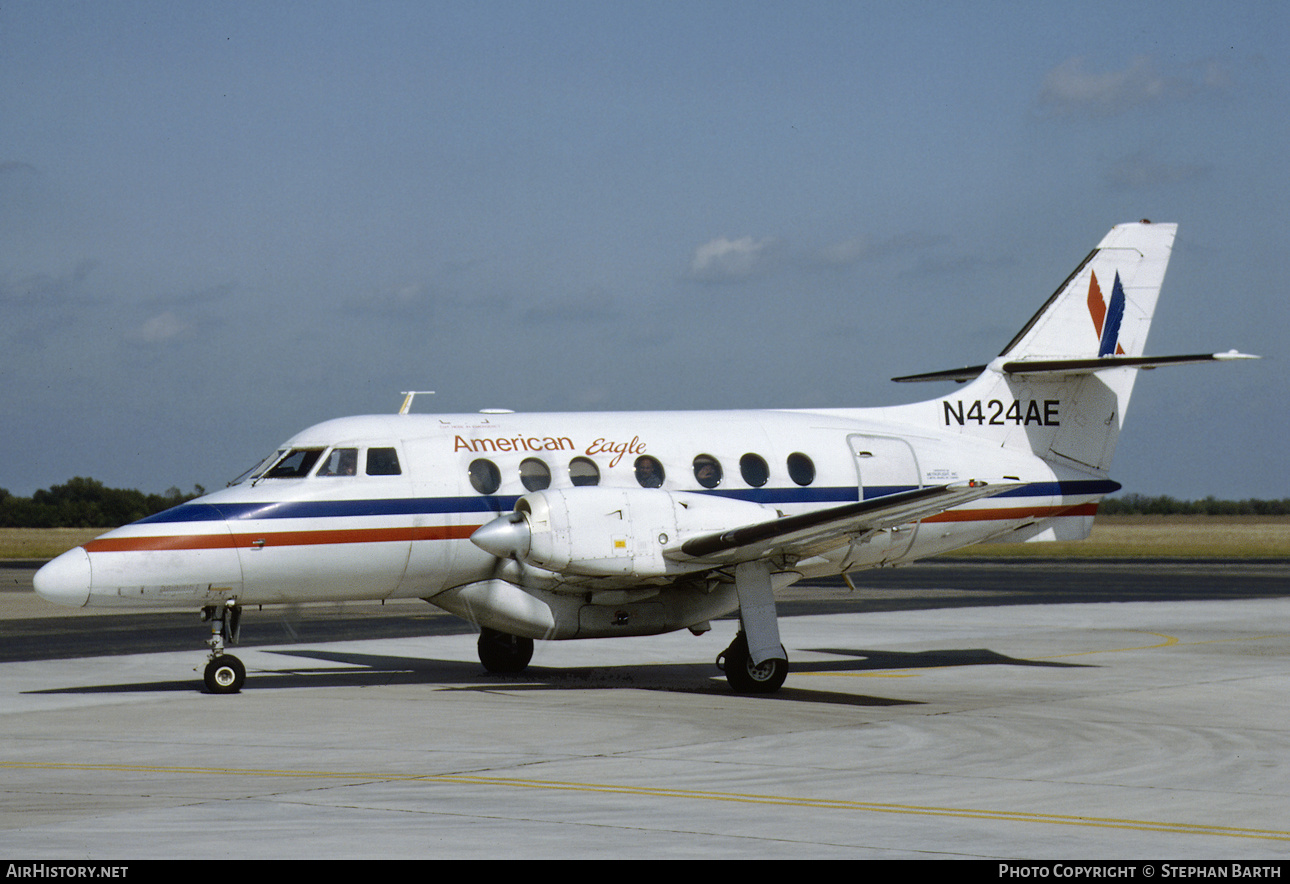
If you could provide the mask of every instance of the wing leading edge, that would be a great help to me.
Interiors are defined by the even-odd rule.
[[[849,541],[858,535],[920,520],[971,501],[999,494],[1025,484],[1017,481],[988,482],[973,480],[968,482],[926,487],[834,507],[775,519],[691,538],[681,545],[680,550],[687,557],[715,562],[736,563],[778,554],[809,555]]]

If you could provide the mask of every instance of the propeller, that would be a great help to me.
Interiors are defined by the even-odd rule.
[[[501,574],[512,562],[515,570],[510,581],[522,589],[526,582],[526,568],[523,558],[530,551],[531,535],[527,521],[521,513],[514,511],[502,515],[476,529],[470,539],[477,546],[494,557],[494,564],[490,576],[493,580],[507,580]],[[481,662],[490,672],[520,672],[527,666],[534,653],[534,640],[507,634],[481,625],[479,648]],[[549,640],[548,636],[538,640],[542,642]]]
[[[484,524],[471,535],[471,541],[477,546],[500,559],[521,558],[528,553],[531,541],[531,534],[527,521],[521,513],[513,511]]]

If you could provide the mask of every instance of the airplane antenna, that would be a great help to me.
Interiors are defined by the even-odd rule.
[[[419,394],[430,395],[434,395],[435,391],[401,391],[405,398],[398,413],[402,415],[408,414],[412,405],[415,396]]]

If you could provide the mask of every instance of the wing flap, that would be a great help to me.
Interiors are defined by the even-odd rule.
[[[926,487],[843,505],[775,519],[691,538],[681,545],[680,550],[686,557],[723,562],[742,562],[772,554],[815,552],[822,543],[832,546],[828,541],[847,542],[852,537],[929,517],[967,502],[998,494],[1024,484],[1016,481],[987,482],[973,480],[968,482]]]

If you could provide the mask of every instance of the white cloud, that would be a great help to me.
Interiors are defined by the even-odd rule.
[[[695,251],[690,263],[690,275],[695,279],[714,282],[740,280],[768,272],[772,267],[776,241],[770,238],[755,240],[751,235],[734,240],[719,237],[699,246]]]
[[[187,334],[193,328],[192,324],[182,319],[170,311],[166,311],[152,317],[142,324],[135,332],[132,337],[145,343],[161,343]]]
[[[1040,106],[1057,114],[1090,114],[1096,116],[1110,116],[1173,99],[1181,99],[1226,88],[1228,81],[1222,70],[1213,62],[1191,68],[1179,75],[1170,76],[1160,72],[1149,56],[1136,56],[1125,68],[1100,72],[1089,70],[1083,57],[1075,56],[1064,61],[1047,73],[1038,99]]]
[[[912,231],[881,238],[862,234],[821,249],[817,253],[818,261],[827,266],[840,267],[897,254],[922,251],[945,241],[945,236]]]

